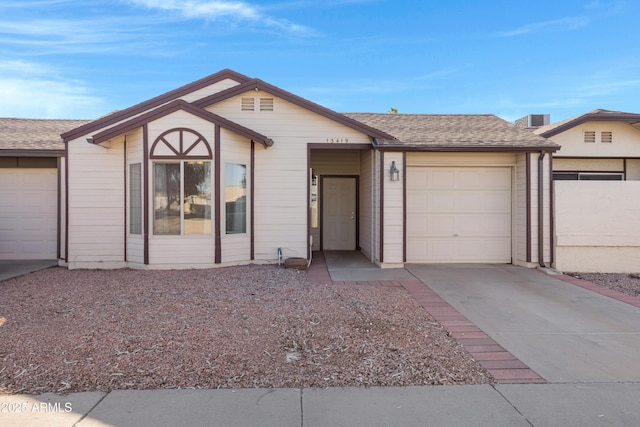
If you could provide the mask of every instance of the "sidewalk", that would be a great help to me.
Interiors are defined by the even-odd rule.
[[[115,426],[279,426],[461,426],[487,427],[574,426],[636,426],[640,417],[640,383],[615,384],[601,383],[597,384],[523,384],[364,388],[292,389],[180,390],[123,391],[78,393],[62,396],[48,394],[37,396],[0,396],[0,425],[6,427],[65,426],[92,427]]]

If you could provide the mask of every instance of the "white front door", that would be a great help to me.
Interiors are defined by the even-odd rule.
[[[356,250],[356,178],[348,177],[332,177],[322,179],[322,202],[323,220],[322,227],[323,239],[322,244],[324,250]]]

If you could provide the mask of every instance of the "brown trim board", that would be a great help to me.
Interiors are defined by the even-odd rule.
[[[379,262],[382,263],[384,262],[384,181],[385,183],[384,176],[385,176],[384,169],[384,151],[379,151],[380,155],[379,172],[379,186],[380,184],[379,193],[380,197],[379,216],[380,220],[379,227]]]
[[[144,251],[144,264],[147,265],[149,264],[149,210],[149,201],[150,197],[149,190],[149,152],[148,129],[146,122],[143,126],[143,187],[144,211],[143,215]]]
[[[531,172],[531,164],[530,153],[525,153],[525,165],[526,187],[525,191],[526,193],[526,262],[531,262],[532,257],[531,250],[531,230]]]
[[[250,259],[252,262],[255,258],[255,223],[254,219],[255,215],[255,141],[251,140],[250,159],[250,203]]]
[[[215,213],[214,217],[215,223],[214,230],[215,228],[215,258],[214,263],[219,264],[222,262],[221,257],[222,254],[221,249],[221,226],[220,222],[221,218],[221,160],[220,156],[221,154],[221,129],[220,125],[215,125],[214,150],[214,175]]]

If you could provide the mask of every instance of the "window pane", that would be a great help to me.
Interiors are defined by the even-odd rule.
[[[226,220],[226,233],[231,234],[246,233],[246,166],[237,164],[226,164],[225,175],[225,198]]]
[[[156,163],[154,167],[154,234],[175,235],[179,235],[181,230],[180,221],[180,163]]]
[[[141,163],[130,165],[130,198],[129,202],[130,204],[130,234],[142,234],[142,206]]]
[[[185,162],[184,167],[184,234],[211,234],[211,166],[210,162]]]

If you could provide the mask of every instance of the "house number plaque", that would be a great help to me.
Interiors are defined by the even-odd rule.
[[[340,144],[347,143],[349,142],[348,138],[326,138],[326,142],[329,143]]]

